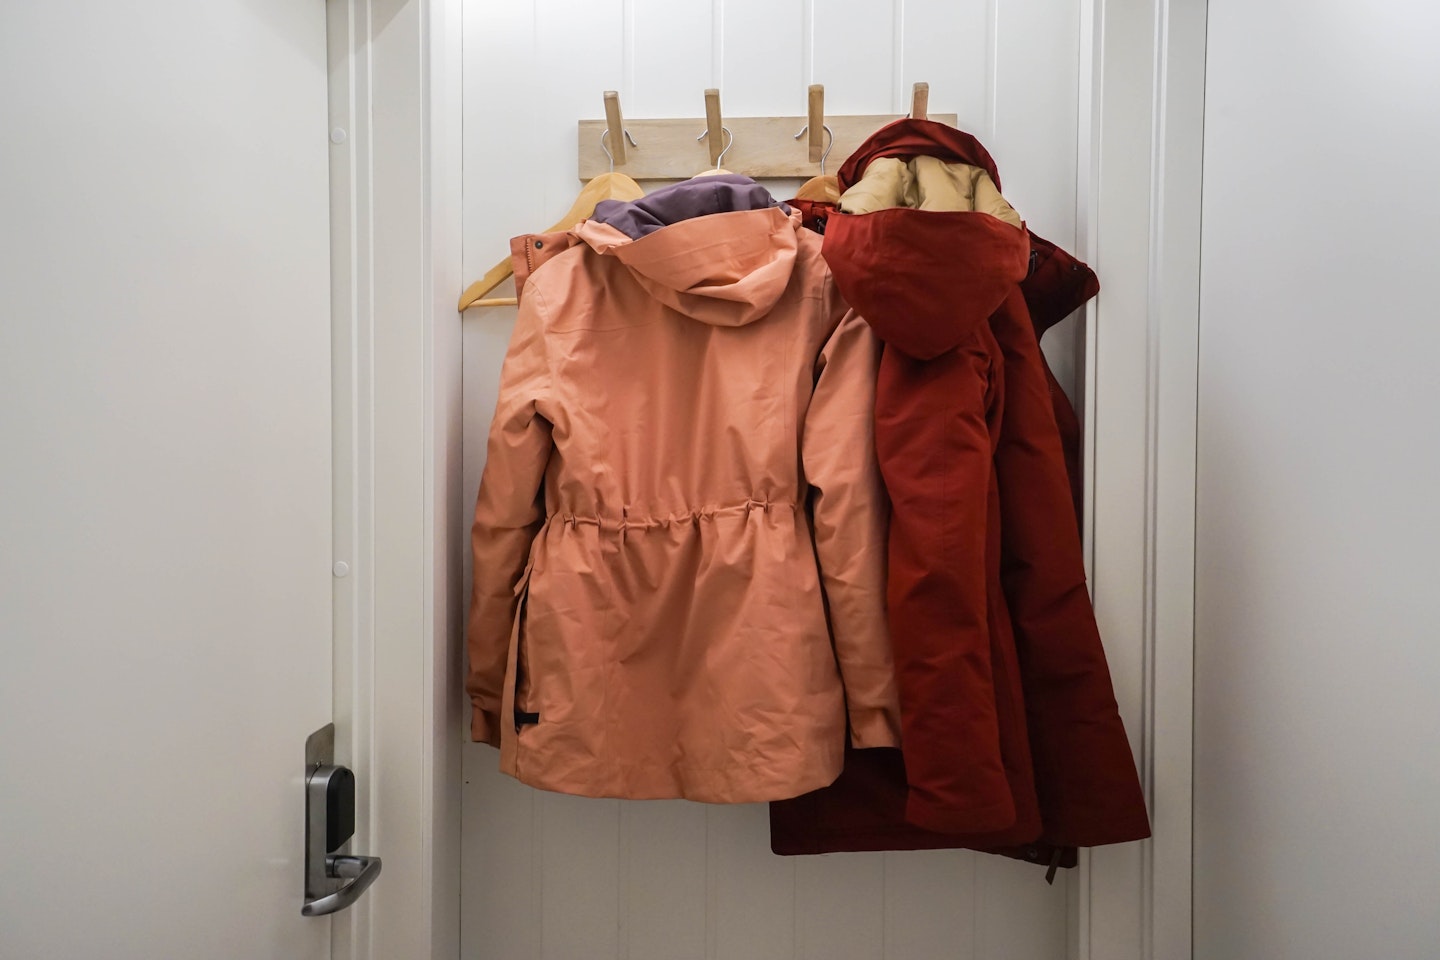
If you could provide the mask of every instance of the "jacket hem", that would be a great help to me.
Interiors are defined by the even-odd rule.
[[[1017,817],[1014,804],[1008,800],[987,806],[968,809],[941,807],[925,802],[912,792],[906,804],[906,821],[923,829],[942,834],[999,834],[1017,826]]]
[[[552,778],[526,770],[525,754],[518,752],[513,764],[506,763],[502,755],[501,772],[535,788],[563,794],[599,799],[660,800],[665,799],[683,799],[695,802],[723,804],[759,803],[793,799],[832,784],[840,774],[843,763],[843,752],[837,750],[819,764],[807,764],[808,769],[792,778],[756,782],[753,766],[682,772],[678,778],[676,768],[662,765],[652,768],[662,774],[646,782],[643,777],[627,785],[616,785],[613,778],[576,776],[568,778]],[[723,785],[707,787],[700,785],[707,781]]]

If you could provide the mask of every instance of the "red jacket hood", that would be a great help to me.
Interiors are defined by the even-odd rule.
[[[879,157],[934,156],[948,162],[965,163],[985,169],[999,190],[1002,184],[993,158],[974,136],[934,121],[901,119],[886,126],[870,137],[843,165],[838,176],[841,192],[857,182],[870,162]],[[1030,232],[1031,252],[1028,273],[1022,288],[1038,336],[1097,295],[1100,287],[1097,276],[1090,267],[1047,240]]]
[[[857,215],[835,215],[828,222],[822,251],[841,293],[887,344],[916,359],[929,360],[954,349],[981,327],[1023,279],[1028,266],[1029,244],[1026,232],[985,213],[921,211],[898,208]]]
[[[993,159],[976,138],[955,128],[934,121],[910,119],[900,119],[889,124],[874,133],[845,161],[838,173],[839,188],[842,193],[857,182],[871,161],[881,157],[895,157],[934,156],[948,163],[963,163],[982,168],[989,174],[997,189],[1001,189],[1001,183]]]
[[[823,252],[843,297],[863,315],[880,338],[903,353],[919,359],[931,359],[955,348],[978,329],[1026,276],[1031,261],[1028,233],[984,212],[919,210],[897,207],[863,214],[831,216],[827,222]],[[860,180],[867,166],[876,158],[934,156],[947,163],[964,163],[984,169],[999,189],[999,179],[991,157],[973,136],[936,122],[905,119],[889,124],[870,137],[841,167],[838,177],[842,192]]]

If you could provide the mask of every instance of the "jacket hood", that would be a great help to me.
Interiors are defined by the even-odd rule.
[[[727,173],[706,176],[685,181],[660,189],[633,201],[605,200],[599,202],[591,219],[614,226],[632,239],[639,239],[665,226],[711,214],[778,207],[787,214],[791,211],[753,179],[742,175]]]
[[[840,291],[886,343],[917,359],[931,359],[955,348],[982,326],[1027,275],[1031,243],[1022,221],[1001,195],[993,160],[974,137],[936,122],[906,119],[887,125],[865,142],[843,165],[839,174],[842,213],[828,218],[823,251]]]
[[[600,217],[582,222],[573,233],[600,255],[614,257],[626,266],[650,296],[696,321],[718,326],[743,326],[767,315],[787,288],[797,256],[799,216],[781,208],[759,185],[742,177],[709,177],[676,185],[636,201],[609,204]]]
[[[882,157],[896,157],[907,159],[917,156],[931,156],[948,163],[961,163],[978,167],[988,174],[997,189],[1001,189],[1000,179],[992,157],[976,138],[952,127],[934,121],[905,118],[892,122],[874,133],[845,161],[838,173],[839,187],[842,194],[857,183],[872,160]]]

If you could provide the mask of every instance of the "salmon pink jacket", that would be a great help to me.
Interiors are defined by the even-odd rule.
[[[848,735],[856,748],[898,745],[898,703],[885,617],[886,504],[873,448],[874,387],[880,351],[874,333],[841,299],[820,253],[820,240],[771,200],[750,210],[726,181],[680,184],[670,206],[657,193],[563,234],[517,238],[512,245],[522,304],[503,369],[473,525],[474,582],[468,632],[472,738],[500,746],[502,771],[536,787],[580,795],[743,802],[792,797],[831,783],[841,770]]]

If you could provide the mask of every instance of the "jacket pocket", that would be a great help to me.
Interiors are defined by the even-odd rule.
[[[524,726],[539,723],[540,715],[528,709],[531,692],[529,680],[530,668],[526,626],[530,583],[534,564],[533,557],[528,562],[514,590],[517,598],[515,625],[516,637],[516,665],[513,680],[513,719],[517,735]]]

